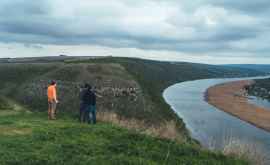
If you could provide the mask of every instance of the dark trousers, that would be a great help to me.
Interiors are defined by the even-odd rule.
[[[80,117],[79,119],[81,123],[89,123],[89,124],[91,123],[96,124],[96,106],[94,105],[89,105],[81,103],[80,108]]]
[[[93,122],[91,123],[96,124],[96,106],[94,105],[90,105],[89,108],[89,116],[90,122]]]
[[[89,105],[82,103],[80,105],[80,115],[79,119],[81,123],[87,123],[85,122],[89,123],[90,122],[89,113],[90,112]]]
[[[82,103],[80,103],[79,114],[79,121],[82,122],[83,122],[84,116],[84,106],[86,106]]]

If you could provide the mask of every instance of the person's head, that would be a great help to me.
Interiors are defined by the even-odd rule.
[[[84,85],[82,84],[80,84],[79,87],[80,89],[84,89]]]
[[[92,88],[90,84],[86,83],[84,87],[89,90],[93,89]]]
[[[52,80],[50,84],[51,85],[57,86],[55,85],[57,84],[55,80]]]

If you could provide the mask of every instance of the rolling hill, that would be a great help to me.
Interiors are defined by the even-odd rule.
[[[0,75],[1,79],[0,84],[0,101],[2,109],[11,109],[12,105],[18,105],[31,114],[22,113],[22,117],[9,112],[6,113],[3,123],[15,129],[21,125],[16,123],[26,122],[31,129],[35,128],[35,124],[40,125],[31,136],[40,136],[47,131],[50,134],[61,130],[61,125],[65,125],[68,131],[56,135],[56,139],[47,139],[48,143],[52,142],[54,146],[61,136],[65,137],[69,135],[78,134],[77,129],[85,130],[81,138],[95,136],[86,131],[92,129],[102,135],[107,136],[103,129],[109,132],[112,131],[111,136],[118,137],[114,134],[126,134],[123,136],[132,136],[132,132],[147,134],[138,136],[148,139],[150,143],[156,144],[161,147],[156,148],[156,152],[164,153],[166,144],[171,143],[177,143],[176,148],[172,150],[172,155],[181,155],[181,151],[176,151],[180,144],[184,144],[188,146],[186,151],[182,153],[186,157],[179,160],[174,159],[174,163],[179,161],[183,163],[189,159],[188,154],[198,153],[199,155],[204,153],[195,140],[191,139],[183,121],[171,110],[162,97],[163,90],[174,83],[198,79],[212,78],[254,76],[265,74],[256,70],[226,66],[220,66],[190,63],[180,62],[164,62],[136,59],[106,57],[108,58],[90,59],[73,58],[62,61],[41,62],[39,58],[31,58],[31,60],[24,59],[22,63],[17,61],[0,64]],[[86,82],[96,87],[98,92],[102,97],[97,99],[98,115],[98,121],[102,123],[95,128],[91,128],[88,126],[81,126],[76,123],[79,106],[79,100],[78,96],[79,86]],[[60,127],[51,128],[46,120],[46,111],[47,106],[46,97],[46,87],[51,79],[58,81],[58,90],[60,101],[58,115],[61,119],[55,123]],[[198,164],[209,162],[209,164],[223,164],[217,161],[224,158],[218,157],[217,160],[210,161],[217,155],[211,155],[199,157],[195,154],[195,159],[203,158],[194,162]],[[118,141],[119,145],[124,143],[120,148],[136,147],[137,143],[131,139],[126,141],[121,139],[128,137],[123,137]],[[156,154],[156,158],[150,156],[151,160],[142,159],[142,162],[155,161],[160,162],[161,156]],[[12,137],[16,141],[31,143],[31,141],[22,141],[29,136],[28,134],[21,137]],[[73,141],[74,143],[74,152],[79,152],[75,144],[81,145],[83,139],[77,139]],[[122,161],[127,160],[125,151],[120,150],[119,153],[124,158],[118,157]],[[13,145],[14,141],[10,141],[0,134],[0,138],[5,139],[7,144]],[[233,162],[230,164],[237,164],[238,160],[231,158],[225,158]],[[43,149],[46,154],[51,150],[56,151],[53,145],[51,149]],[[6,100],[9,100],[15,104],[5,104]],[[30,159],[33,151],[29,149],[29,157]],[[115,125],[113,127],[104,123],[111,123]],[[24,155],[15,159],[22,160]],[[121,129],[118,126],[130,129],[129,130]],[[134,162],[139,160],[134,156]],[[110,140],[110,137],[104,139],[105,141]],[[32,139],[33,143],[37,142],[36,139]],[[10,159],[1,159],[4,162]],[[9,154],[16,153],[11,150]],[[24,117],[30,121],[24,121]],[[90,141],[87,145],[93,145]],[[39,129],[45,131],[40,133]],[[157,140],[156,137],[164,139]],[[32,147],[41,147],[37,145]],[[45,139],[50,137],[44,136]],[[139,153],[138,157],[142,158]],[[97,160],[101,161],[102,157]],[[15,120],[15,124],[11,122]],[[164,140],[170,139],[174,141]],[[159,140],[162,145],[159,145]]]

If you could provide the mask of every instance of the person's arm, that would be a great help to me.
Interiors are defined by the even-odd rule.
[[[56,103],[58,103],[57,96],[56,88],[54,88],[53,93],[53,97]]]
[[[94,93],[96,97],[102,98],[102,95],[99,95],[96,89],[94,92]]]
[[[96,93],[95,92],[96,97],[102,98],[102,96]]]

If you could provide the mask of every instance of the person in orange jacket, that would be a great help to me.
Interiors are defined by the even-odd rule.
[[[57,119],[55,117],[56,107],[58,102],[57,97],[56,86],[56,84],[57,86],[56,81],[52,81],[47,90],[48,102],[48,119],[51,120]]]

